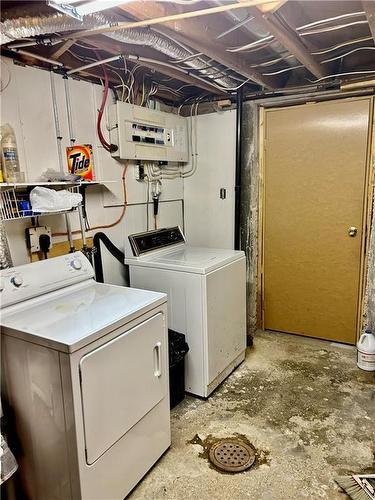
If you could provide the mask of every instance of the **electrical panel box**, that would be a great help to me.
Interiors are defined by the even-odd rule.
[[[118,147],[117,151],[111,153],[113,157],[124,159],[178,162],[188,162],[189,158],[187,118],[176,115],[118,101],[117,103],[111,106],[109,111],[110,119],[110,142]]]

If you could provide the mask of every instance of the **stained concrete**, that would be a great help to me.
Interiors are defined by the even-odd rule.
[[[375,432],[374,418],[375,402],[375,375],[361,371],[355,366],[355,348],[291,335],[261,332],[255,336],[255,347],[248,351],[246,360],[206,402],[189,396],[172,413],[172,446],[131,495],[132,500],[171,499],[230,500],[254,499],[280,500],[287,499],[342,499],[346,498],[334,481],[335,476],[358,472],[375,472],[374,454]],[[244,435],[257,449],[257,461],[251,470],[233,475],[220,473],[211,467],[207,459],[207,446],[217,438]]]

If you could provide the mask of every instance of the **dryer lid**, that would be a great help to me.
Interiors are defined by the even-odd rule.
[[[166,295],[161,293],[99,283],[90,280],[24,302],[7,308],[2,311],[1,324],[5,333],[22,338],[29,341],[66,352],[72,352],[97,339],[116,328],[125,324],[166,301]]]

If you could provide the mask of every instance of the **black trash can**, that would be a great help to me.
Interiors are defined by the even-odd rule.
[[[168,330],[169,344],[169,373],[170,395],[170,408],[173,408],[183,400],[185,395],[185,357],[189,349],[188,345],[185,340],[185,335],[181,334],[170,329]]]

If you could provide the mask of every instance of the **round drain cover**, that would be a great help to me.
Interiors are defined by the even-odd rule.
[[[212,445],[209,451],[209,458],[212,464],[219,469],[226,472],[241,472],[251,467],[255,460],[255,451],[247,444],[241,440],[231,439],[226,439],[224,440],[220,440]]]

